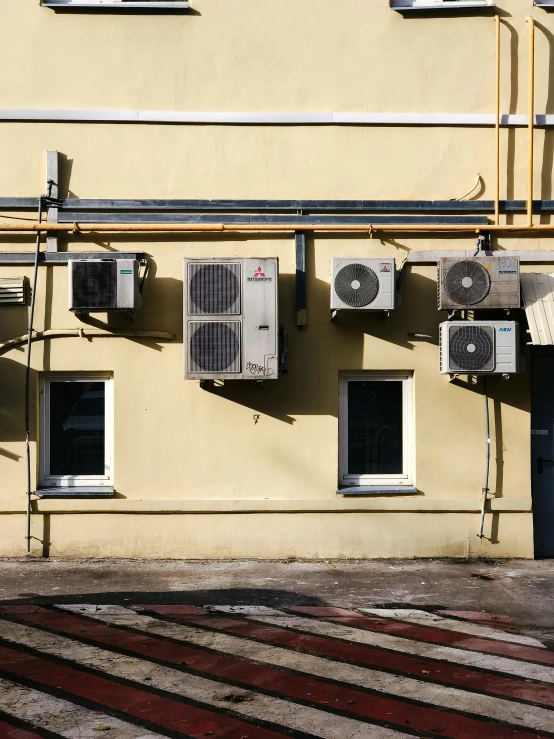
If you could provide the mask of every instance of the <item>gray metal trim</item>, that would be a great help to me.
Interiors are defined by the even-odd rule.
[[[125,211],[138,212],[147,211],[234,212],[241,211],[245,212],[276,213],[286,211],[309,213],[374,212],[399,213],[443,213],[447,214],[464,213],[494,213],[494,202],[489,200],[464,201],[438,200],[431,201],[425,200],[248,200],[226,199],[219,200],[161,199],[65,199],[62,210],[75,213],[85,211]],[[36,211],[38,196],[33,198],[23,197],[0,197],[0,210]],[[500,211],[504,213],[525,213],[528,207],[525,200],[502,200],[500,204]],[[554,213],[554,200],[534,200],[533,209],[535,213]]]
[[[394,494],[414,494],[418,493],[417,487],[400,486],[353,486],[349,487],[340,487],[336,490],[337,495],[371,495]]]
[[[122,252],[41,252],[39,262],[40,264],[49,265],[67,265],[70,260],[81,259],[99,259],[110,260],[133,259],[142,260],[146,258],[145,253],[141,252],[124,253]],[[0,265],[23,265],[34,264],[35,253],[27,252],[0,252]]]
[[[305,232],[295,232],[295,239],[296,265],[296,308],[297,326],[304,328],[307,324],[307,288],[306,265],[306,236]]]
[[[113,487],[106,487],[84,486],[82,487],[69,487],[47,488],[39,488],[34,493],[37,497],[44,498],[50,497],[54,498],[70,498],[93,497],[115,497],[115,491]]]

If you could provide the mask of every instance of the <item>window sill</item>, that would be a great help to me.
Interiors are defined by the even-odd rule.
[[[443,2],[434,2],[431,0],[415,3],[414,0],[390,0],[390,8],[398,12],[419,12],[424,11],[428,13],[433,12],[456,11],[460,12],[465,11],[490,10],[496,8],[496,3],[492,0],[446,0]]]
[[[87,0],[83,2],[73,2],[70,0],[42,0],[41,6],[57,11],[75,12],[82,11],[86,12],[99,11],[114,13],[143,11],[148,12],[178,12],[189,9],[189,5],[188,0],[133,0],[121,2],[100,2],[97,0]]]
[[[79,487],[62,487],[40,488],[35,491],[34,495],[43,498],[94,498],[101,497],[106,498],[115,496],[115,491],[113,487],[105,486],[81,486]]]
[[[393,486],[377,485],[373,486],[369,485],[362,485],[360,486],[344,486],[337,489],[337,495],[383,495],[396,494],[400,495],[405,494],[417,494],[418,492],[417,488],[409,485],[399,486]]]

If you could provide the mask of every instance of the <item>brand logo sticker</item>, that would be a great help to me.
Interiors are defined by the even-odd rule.
[[[511,332],[512,330],[511,328],[503,327],[502,327],[498,330],[501,332]]]
[[[273,277],[267,277],[263,270],[261,266],[258,266],[256,270],[254,271],[253,275],[247,278],[247,281],[252,282],[271,282]]]
[[[390,267],[389,263],[381,263],[380,267],[380,271],[383,273],[390,273]]]

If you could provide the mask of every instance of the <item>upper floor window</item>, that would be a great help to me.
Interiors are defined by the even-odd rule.
[[[488,9],[496,7],[496,0],[390,0],[390,8],[399,12],[412,11],[458,10],[469,10]]]
[[[59,11],[84,11],[103,10],[109,12],[120,12],[141,10],[153,12],[158,11],[162,12],[183,10],[188,8],[189,4],[188,0],[41,0],[41,5]]]

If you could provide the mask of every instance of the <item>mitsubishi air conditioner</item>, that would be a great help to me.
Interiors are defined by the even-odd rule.
[[[396,271],[394,258],[367,258],[355,259],[333,258],[331,268],[331,310],[386,311],[394,309],[395,305]]]
[[[278,301],[278,258],[232,258],[228,259],[184,259],[184,319],[185,379],[214,380],[258,380],[277,379],[279,372]]]
[[[70,260],[68,265],[69,271],[69,307],[71,311],[87,313],[93,312],[134,311],[140,307],[139,275],[139,264],[137,259],[91,259],[89,260]]]
[[[441,323],[440,328],[440,370],[442,374],[511,374],[519,371],[519,326],[517,322],[503,321],[450,321]]]
[[[520,307],[520,290],[519,259],[512,257],[491,256],[487,257],[480,256],[468,258],[449,257],[440,259],[438,263],[438,310],[483,309],[504,309]]]

